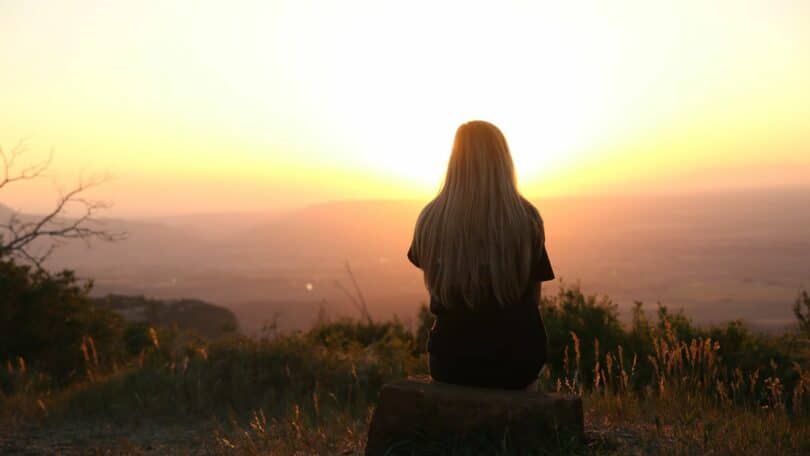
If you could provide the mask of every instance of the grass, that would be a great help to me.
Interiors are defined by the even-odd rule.
[[[426,359],[420,348],[423,340],[398,322],[372,323],[344,320],[318,322],[309,332],[275,335],[259,340],[236,336],[207,343],[169,331],[150,331],[151,345],[123,366],[100,366],[91,339],[83,344],[87,371],[82,380],[61,387],[25,367],[25,361],[9,362],[3,373],[6,390],[0,397],[0,441],[0,451],[22,441],[30,448],[85,448],[89,451],[137,454],[152,452],[220,454],[362,454],[368,423],[381,386],[389,381],[409,375],[426,373]],[[767,337],[741,331],[737,326],[703,329],[691,327],[683,318],[663,313],[656,324],[636,321],[631,329],[613,325],[610,302],[589,298],[567,288],[544,302],[544,314],[555,354],[540,380],[542,390],[581,394],[586,408],[586,442],[573,450],[583,454],[810,454],[810,376],[805,337],[797,335]],[[494,454],[512,454],[508,442],[497,442],[485,451]],[[471,454],[471,447],[438,448],[449,454]],[[560,447],[559,454],[573,449]]]

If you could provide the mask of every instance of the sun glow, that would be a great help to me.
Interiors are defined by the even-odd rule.
[[[20,1],[0,5],[0,55],[14,70],[0,73],[1,144],[5,146],[27,136],[34,150],[56,149],[55,175],[69,176],[86,167],[118,176],[109,194],[125,212],[184,211],[290,205],[339,198],[425,198],[435,191],[441,180],[456,125],[479,117],[501,126],[510,143],[523,187],[534,195],[612,188],[637,189],[663,181],[676,182],[713,170],[772,168],[762,183],[784,182],[787,169],[809,168],[810,58],[810,10],[804,2],[586,2],[454,2],[313,1],[225,2],[67,2],[47,5]],[[24,203],[33,194],[13,196]]]
[[[591,30],[594,35],[582,35],[578,30],[561,28],[562,16],[573,12],[548,8],[541,16],[527,4],[511,4],[499,7],[465,7],[461,13],[459,4],[441,3],[422,8],[394,9],[377,2],[354,10],[335,4],[333,9],[313,17],[307,7],[289,11],[283,23],[291,29],[279,31],[292,43],[302,43],[301,54],[310,57],[290,69],[296,81],[305,80],[312,75],[323,75],[321,90],[313,96],[312,103],[324,107],[324,123],[335,128],[345,140],[344,156],[354,161],[350,165],[402,175],[431,188],[441,177],[455,126],[466,120],[484,118],[499,124],[511,140],[518,167],[528,176],[550,165],[560,165],[567,153],[582,147],[598,129],[597,122],[610,94],[612,51],[599,53],[600,44],[592,39],[604,31],[595,20],[584,18],[580,25]],[[329,39],[323,42],[308,39],[314,29]]]

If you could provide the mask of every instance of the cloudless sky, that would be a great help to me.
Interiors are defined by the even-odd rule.
[[[484,118],[502,127],[512,148],[523,190],[531,196],[605,192],[664,192],[803,184],[810,171],[810,1],[616,1],[583,2],[495,1],[174,1],[166,0],[70,1],[0,0],[0,145],[6,150],[25,138],[30,161],[55,152],[49,180],[0,193],[0,203],[33,210],[52,204],[54,185],[69,186],[80,174],[109,173],[115,177],[95,194],[114,201],[116,214],[152,214],[269,209],[347,198],[428,198],[436,191],[442,177],[455,127],[464,120]]]

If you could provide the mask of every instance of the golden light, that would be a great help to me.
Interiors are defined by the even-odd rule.
[[[634,2],[316,1],[230,2],[71,2],[43,5],[32,2],[9,3],[0,8],[0,57],[14,69],[0,73],[1,145],[29,137],[35,150],[57,149],[56,175],[69,176],[88,168],[118,176],[109,193],[121,208],[152,212],[156,194],[164,206],[159,211],[270,207],[345,198],[424,198],[434,192],[441,179],[456,125],[477,117],[499,124],[509,140],[523,186],[532,194],[568,193],[619,185],[639,189],[640,182],[679,178],[697,170],[765,166],[780,169],[810,168],[810,132],[805,122],[810,113],[810,44],[809,9],[804,3],[734,2]]]

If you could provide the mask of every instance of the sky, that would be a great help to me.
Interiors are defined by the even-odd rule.
[[[54,153],[47,179],[0,189],[0,203],[33,212],[52,205],[57,188],[68,188],[82,176],[107,175],[112,178],[92,195],[115,203],[112,214],[131,215],[267,210],[341,199],[427,199],[436,192],[443,176],[455,128],[464,120],[486,119],[501,127],[510,143],[523,193],[533,197],[576,194],[674,192],[806,184],[810,163],[810,1],[612,1],[608,2],[472,1],[176,1],[166,0],[70,1],[0,0],[0,146],[7,150],[23,139],[30,163]]]

